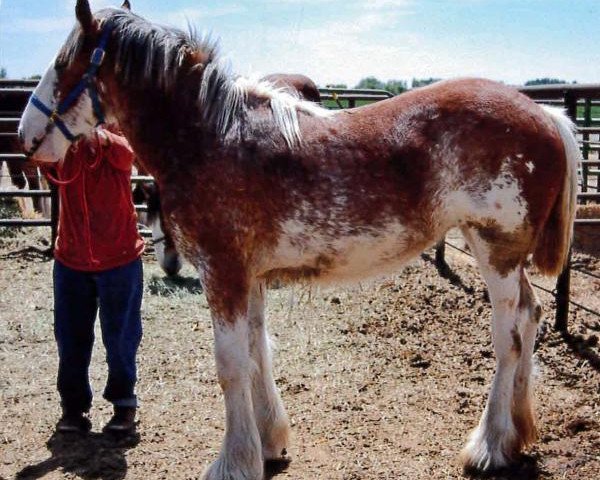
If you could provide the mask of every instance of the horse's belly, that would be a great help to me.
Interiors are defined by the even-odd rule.
[[[261,275],[266,278],[281,278],[285,280],[303,280],[324,282],[351,281],[367,277],[383,275],[395,271],[425,248],[429,242],[398,222],[391,222],[383,226],[364,228],[332,228],[322,231],[304,224],[288,222],[284,227],[278,243],[267,261],[267,266]]]

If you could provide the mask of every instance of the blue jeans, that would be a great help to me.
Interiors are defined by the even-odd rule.
[[[91,408],[92,396],[88,373],[94,339],[94,324],[98,310],[108,366],[108,378],[103,397],[117,406],[137,407],[137,399],[134,392],[136,379],[136,353],[142,336],[141,307],[143,288],[142,262],[140,258],[123,266],[100,272],[85,272],[73,270],[58,261],[54,262],[54,331],[58,348],[59,364],[57,385],[63,409],[73,412],[86,412]]]

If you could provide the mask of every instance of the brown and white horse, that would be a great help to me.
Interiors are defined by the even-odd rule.
[[[165,273],[170,276],[178,274],[183,265],[181,256],[178,252],[174,241],[164,221],[161,209],[160,195],[157,185],[153,183],[137,184],[133,192],[135,203],[145,201],[147,205],[147,212],[145,219],[152,233],[152,241],[157,261]],[[304,75],[298,74],[277,73],[264,76],[261,81],[270,83],[274,86],[305,99],[316,103],[320,103],[320,94],[317,86],[312,79]],[[137,173],[142,175],[143,171]]]
[[[492,305],[492,335],[497,365],[485,409],[463,452],[464,465],[486,470],[509,464],[536,436],[531,389],[532,351],[541,310],[525,271],[529,256],[543,274],[557,275],[568,257],[576,199],[576,168],[580,156],[570,120],[559,111],[542,108],[513,89],[494,82],[472,79],[441,82],[382,102],[351,110],[329,111],[260,82],[232,76],[220,60],[214,43],[148,22],[125,9],[106,9],[92,15],[87,0],[77,1],[78,24],[36,90],[37,98],[52,110],[65,98],[87,69],[94,48],[105,43],[105,56],[96,50],[93,59],[104,59],[94,81],[109,119],[116,120],[160,187],[163,212],[180,250],[197,267],[213,318],[217,374],[225,399],[226,431],[220,455],[204,474],[205,479],[262,479],[265,460],[285,460],[291,428],[274,381],[264,315],[265,282],[274,278],[312,282],[340,282],[393,272],[439,239],[452,227],[460,227],[487,283]],[[58,162],[63,158],[70,143],[38,107],[29,104],[20,124],[23,147],[35,161]],[[90,135],[95,120],[90,94],[83,92],[74,108],[61,112],[60,119],[74,135]]]

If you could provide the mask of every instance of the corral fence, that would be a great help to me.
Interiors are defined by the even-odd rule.
[[[0,84],[0,167],[6,163],[11,183],[16,184],[22,178],[28,177],[23,170],[25,158],[20,152],[17,140],[17,128],[21,115],[30,95],[38,82],[34,80],[9,80],[1,79]],[[40,218],[32,219],[18,218],[0,219],[0,227],[36,227],[40,226],[51,227],[52,235],[52,246],[56,237],[56,232],[58,217],[58,200],[57,191],[53,186],[49,189],[37,190],[16,190],[0,189],[0,198],[13,198],[24,197],[33,199],[51,197],[51,219]]]
[[[578,200],[579,204],[586,204],[592,202],[598,203],[600,199],[599,187],[600,171],[600,83],[589,85],[555,85],[528,87],[524,87],[520,90],[538,103],[553,105],[562,107],[577,127],[583,158],[581,166]],[[570,285],[572,268],[569,255],[569,262],[558,278],[555,292],[556,302],[555,329],[566,333],[570,300]],[[578,217],[575,221],[575,227],[584,226],[592,226],[600,229],[600,218],[579,219]]]
[[[565,109],[570,118],[576,123],[584,160],[581,166],[579,204],[600,201],[599,179],[600,175],[600,84],[594,85],[555,85],[528,87],[521,87],[521,91],[539,103],[559,106]],[[31,93],[37,84],[36,80],[0,80],[0,162],[5,161],[14,165],[25,161],[25,157],[18,150],[16,131],[19,119]],[[0,197],[51,197],[51,219],[26,219],[20,218],[0,219],[0,227],[19,227],[50,226],[52,230],[52,245],[54,245],[58,215],[58,195],[55,187],[51,185],[49,190],[0,190]],[[382,90],[321,88],[320,91],[322,103],[329,108],[351,108],[393,97],[392,93]],[[570,263],[558,278],[555,291],[551,292],[556,297],[556,307],[555,328],[566,333],[569,307],[569,300],[571,269]],[[441,273],[450,271],[445,261],[445,245],[454,246],[443,241],[437,245],[435,258],[438,269]],[[576,226],[590,226],[600,229],[600,218],[576,219]],[[153,178],[144,176],[132,176],[132,183],[149,182]],[[145,205],[135,205],[138,212],[147,210]],[[142,228],[141,233],[145,236],[150,236],[150,231]],[[585,310],[591,311],[583,306],[577,305]]]
[[[12,184],[15,178],[24,175],[30,179],[32,175],[39,175],[39,173],[23,172],[26,160],[19,147],[17,140],[17,131],[19,120],[31,94],[38,84],[38,80],[10,80],[0,79],[0,168],[4,162],[11,167],[7,171]],[[58,189],[51,182],[46,189],[35,190],[29,189],[23,189],[17,190],[0,188],[0,198],[50,198],[50,218],[36,218],[32,219],[20,218],[0,218],[0,227],[51,227],[51,245],[54,245],[57,233],[59,205]],[[152,182],[154,178],[146,176],[132,176],[132,183]],[[139,204],[134,206],[138,212],[147,211],[147,205]],[[140,233],[146,237],[151,236],[151,231],[147,229],[140,229]]]

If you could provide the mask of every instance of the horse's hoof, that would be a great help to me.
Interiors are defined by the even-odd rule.
[[[202,480],[263,480],[263,471],[264,469],[262,464],[252,465],[242,465],[219,458],[216,461],[209,465],[202,475]]]
[[[292,461],[292,457],[288,453],[286,448],[283,448],[279,453],[279,455],[277,455],[265,456],[265,462],[270,463],[284,463],[288,464]]]
[[[510,441],[504,443],[500,442],[489,442],[486,438],[481,438],[475,433],[460,454],[460,460],[466,473],[481,472],[488,472],[502,469],[510,465],[518,452],[512,445]]]

